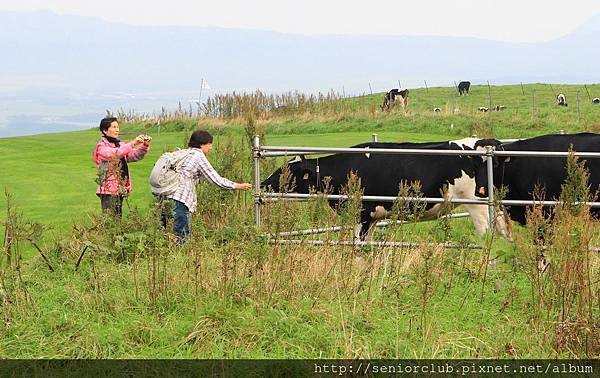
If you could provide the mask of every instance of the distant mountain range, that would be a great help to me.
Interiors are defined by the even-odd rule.
[[[489,81],[495,84],[526,82],[600,82],[598,37],[600,30],[600,14],[572,33],[546,43],[511,43],[469,38],[421,36],[296,35],[262,31],[198,27],[152,27],[124,25],[87,17],[57,15],[49,11],[39,12],[0,12],[0,49],[4,52],[0,61],[0,90],[30,88],[65,90],[75,89],[107,92],[172,91],[197,90],[202,77],[220,91],[263,89],[267,91],[284,91],[296,89],[310,92],[334,90],[361,93],[368,90],[369,83],[378,91],[397,86],[398,79],[406,87],[423,86],[423,79],[432,85],[450,86],[453,81],[470,80],[475,83]]]
[[[372,92],[380,92],[399,86],[411,88],[424,86],[424,79],[431,86],[452,86],[454,81],[469,80],[474,84],[489,82],[497,85],[523,82],[578,83],[600,82],[598,36],[600,32],[600,15],[595,16],[572,33],[546,43],[511,43],[469,38],[425,36],[298,35],[264,31],[199,27],[154,27],[125,25],[88,17],[60,15],[47,11],[39,12],[0,12],[0,137],[92,127],[107,109],[133,109],[146,112],[160,112],[161,105],[173,109],[180,100],[187,107],[197,98],[202,77],[213,87],[203,97],[219,92],[263,90],[270,93],[294,90],[312,93],[333,91],[350,95]]]

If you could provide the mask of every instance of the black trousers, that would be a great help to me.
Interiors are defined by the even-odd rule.
[[[122,214],[123,196],[115,196],[104,194],[99,195],[101,202],[101,206],[104,213],[110,213],[120,218]]]

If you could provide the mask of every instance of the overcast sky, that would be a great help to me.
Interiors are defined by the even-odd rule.
[[[506,41],[525,42],[547,41],[571,32],[600,11],[600,0],[408,0],[226,0],[114,0],[92,1],[70,0],[0,0],[0,10],[51,10],[57,13],[90,16],[129,24],[144,25],[185,25],[245,28],[304,34],[326,33],[353,34],[425,35],[466,36]]]

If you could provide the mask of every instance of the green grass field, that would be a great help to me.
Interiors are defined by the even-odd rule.
[[[0,285],[0,311],[5,323],[0,329],[0,356],[6,358],[510,358],[600,357],[600,296],[598,255],[582,252],[581,246],[593,238],[598,242],[597,221],[568,216],[551,226],[549,258],[556,268],[544,276],[536,273],[535,248],[530,230],[517,226],[515,243],[476,237],[470,220],[435,221],[377,232],[377,240],[438,241],[446,239],[484,244],[484,250],[458,250],[439,248],[389,248],[381,250],[346,247],[273,246],[266,243],[260,232],[353,223],[355,216],[350,210],[338,217],[320,202],[275,204],[265,209],[262,230],[254,229],[252,194],[221,191],[203,182],[198,188],[200,207],[192,222],[194,239],[182,249],[175,248],[173,237],[158,228],[147,178],[155,160],[164,150],[184,145],[185,129],[207,128],[215,135],[215,148],[210,160],[224,176],[237,181],[251,181],[252,165],[243,120],[191,119],[164,125],[161,131],[138,124],[121,125],[125,141],[143,131],[154,136],[151,152],[144,160],[130,165],[134,184],[122,223],[103,218],[95,191],[96,168],[90,156],[100,134],[95,130],[0,139],[0,187],[10,193],[21,223],[36,222],[45,226],[40,245],[55,270],[51,273],[35,248],[22,239],[11,252],[23,258],[8,265],[4,249]],[[493,104],[508,106],[506,111],[481,114],[476,108],[489,105],[488,87],[475,86],[468,97],[453,98],[454,88],[411,89],[408,113],[398,109],[384,113],[375,111],[382,94],[346,100],[334,114],[305,114],[257,120],[257,127],[264,132],[266,145],[345,147],[370,140],[376,132],[380,141],[440,141],[470,136],[523,137],[559,132],[600,131],[600,106],[592,107],[582,86],[553,86],[567,94],[571,106],[556,108],[550,87],[542,85],[491,87]],[[264,178],[280,161],[265,161],[261,172]],[[0,197],[0,221],[6,222],[6,196]],[[74,267],[84,248],[86,253],[78,270]],[[587,85],[594,98],[600,86]],[[578,111],[577,90],[583,100]],[[443,108],[442,113],[433,114],[433,107]],[[349,236],[343,233],[331,237],[344,239]],[[535,88],[536,108],[531,105]]]

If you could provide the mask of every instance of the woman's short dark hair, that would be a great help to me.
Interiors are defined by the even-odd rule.
[[[99,128],[101,132],[103,132],[107,131],[112,123],[113,122],[118,121],[116,117],[104,117],[100,122]]]
[[[212,135],[208,132],[203,130],[198,130],[194,132],[193,132],[190,138],[188,145],[188,147],[191,147],[200,148],[201,145],[209,144],[212,143],[213,139]]]

